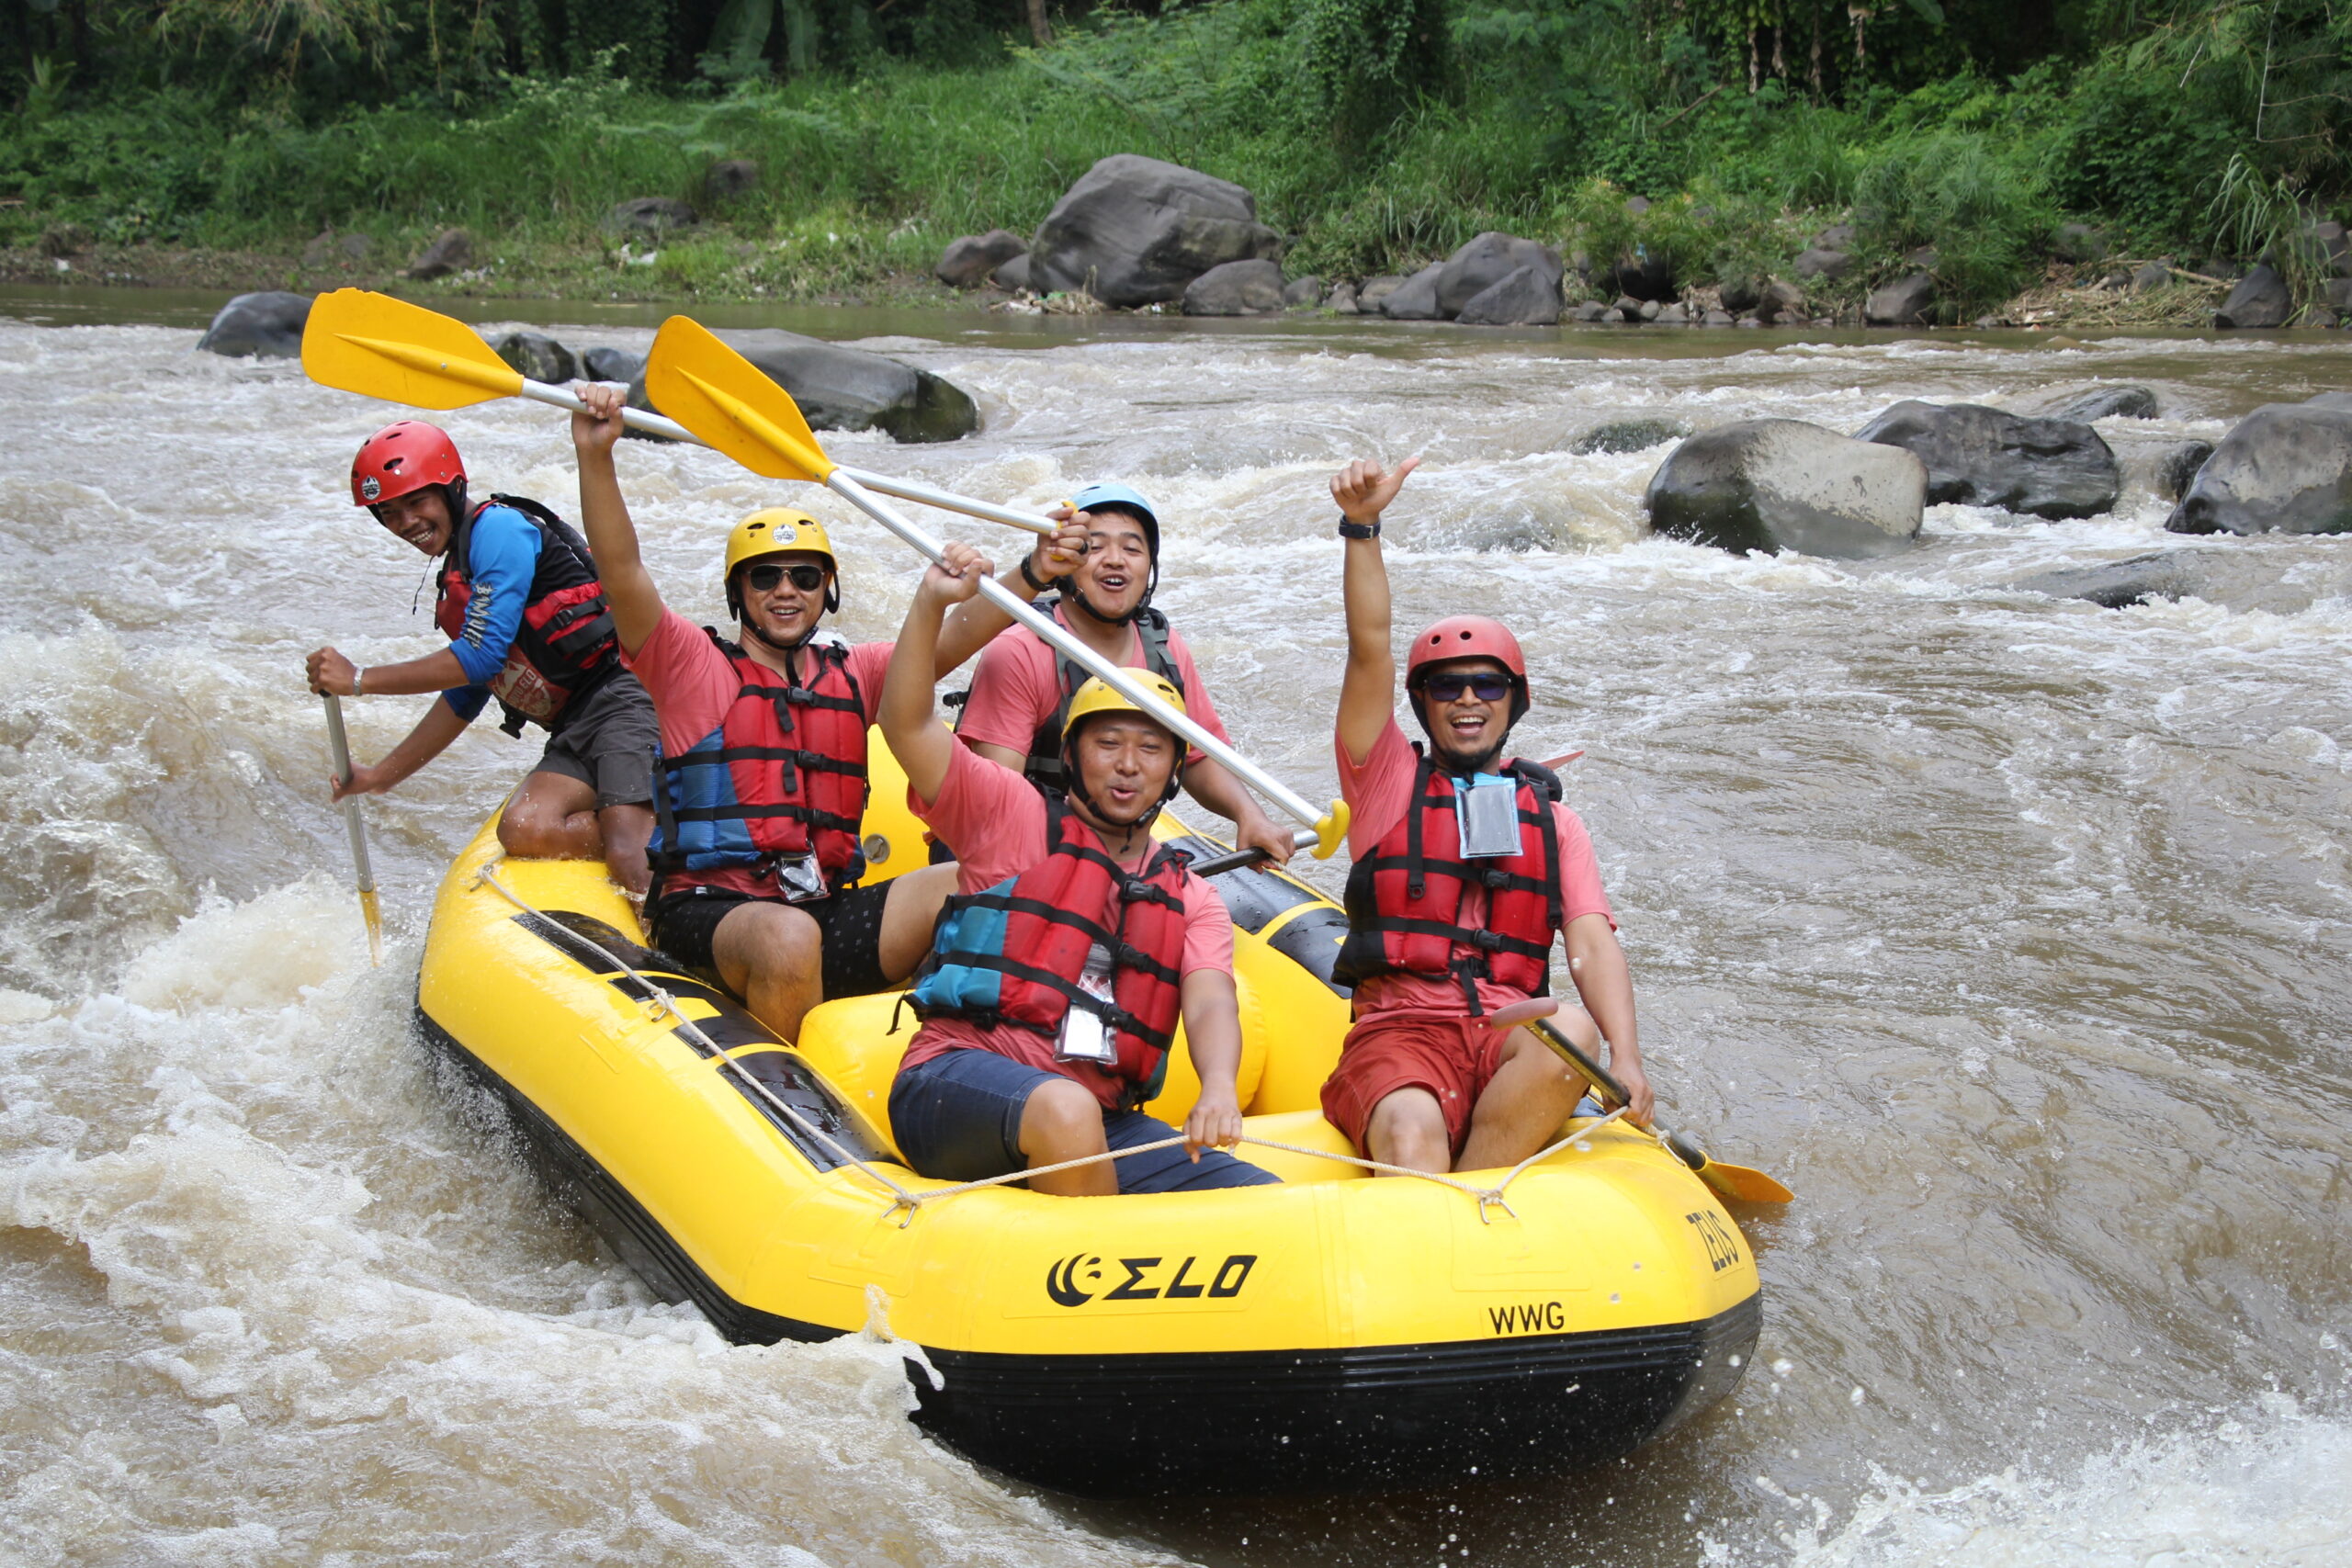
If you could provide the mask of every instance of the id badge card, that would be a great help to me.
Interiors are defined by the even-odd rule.
[[[825,897],[829,892],[821,868],[813,853],[779,856],[774,865],[774,876],[784,899],[790,903],[803,903]]]
[[[1521,844],[1517,808],[1518,787],[1514,780],[1480,773],[1467,785],[1457,784],[1456,795],[1461,854],[1465,859],[1505,857],[1518,853]]]
[[[1082,1061],[1108,1066],[1116,1061],[1115,1045],[1100,1014],[1074,1001],[1066,1009],[1057,1035],[1055,1058],[1059,1061]],[[1078,980],[1080,989],[1108,1003],[1112,998],[1108,976],[1109,954],[1098,944],[1093,945],[1087,968]],[[1101,954],[1101,973],[1097,973],[1093,955]]]

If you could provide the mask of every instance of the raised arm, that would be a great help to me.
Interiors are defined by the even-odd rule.
[[[956,738],[934,715],[933,690],[939,677],[937,660],[943,621],[951,607],[973,598],[990,566],[969,546],[950,541],[944,547],[945,563],[928,566],[919,583],[893,649],[877,709],[877,724],[920,798],[936,800],[952,761]]]
[[[1343,591],[1349,648],[1340,702],[1337,732],[1352,762],[1362,765],[1394,714],[1396,668],[1391,644],[1391,595],[1379,537],[1344,540]],[[1388,471],[1370,459],[1357,459],[1331,479],[1330,490],[1344,516],[1351,523],[1373,527],[1420,459],[1411,457]]]
[[[664,604],[642,561],[638,539],[619,486],[612,451],[623,432],[624,390],[601,383],[575,383],[573,389],[591,412],[572,415],[571,429],[578,461],[582,533],[588,541],[623,650],[634,656],[657,627],[664,611]]]
[[[1053,535],[1042,536],[1031,552],[998,577],[1001,585],[1024,600],[1032,600],[1048,585],[1073,571],[1086,551],[1087,533],[1072,520],[1073,515],[1066,505],[1048,514],[1062,525]],[[935,678],[944,678],[979,652],[991,639],[1012,624],[1011,616],[989,600],[977,594],[950,612],[937,643]],[[1019,768],[1018,757],[1010,765]]]

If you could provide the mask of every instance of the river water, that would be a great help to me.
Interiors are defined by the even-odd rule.
[[[307,384],[297,367],[192,354],[202,301],[21,293],[0,309],[0,1557],[31,1563],[1300,1564],[2332,1564],[2352,1561],[2352,1226],[2344,1199],[2352,934],[2352,540],[2170,540],[2145,474],[2163,443],[2217,436],[2253,405],[2352,385],[2352,356],[2331,342],[1559,333],[769,313],[768,320],[865,340],[951,376],[981,401],[984,433],[939,448],[835,438],[846,459],[1026,505],[1118,475],[1157,496],[1170,525],[1165,602],[1193,643],[1238,744],[1314,798],[1332,792],[1329,734],[1342,645],[1327,474],[1355,454],[1426,457],[1389,521],[1401,626],[1475,607],[1515,625],[1536,676],[1527,754],[1585,748],[1569,795],[1593,832],[1635,970],[1652,1077],[1676,1120],[1799,1192],[1786,1213],[1743,1213],[1767,1282],[1765,1338],[1741,1395],[1628,1463],[1542,1485],[1374,1499],[1080,1506],[1003,1483],[920,1438],[888,1344],[729,1348],[686,1309],[660,1306],[439,1092],[406,1030],[420,940],[441,867],[535,753],[484,726],[369,814],[393,942],[383,970],[368,969],[301,655],[328,639],[369,662],[430,647],[418,560],[347,505],[347,457],[386,409]],[[2114,378],[2154,386],[2166,417],[2103,425],[2137,478],[2113,516],[2059,525],[1937,507],[1919,550],[1869,567],[1724,554],[1643,537],[1639,497],[1662,452],[1574,457],[1573,438],[1606,418],[1793,416],[1851,430],[1897,397],[1992,400]],[[678,604],[716,617],[718,550],[734,516],[783,494],[707,453],[630,443],[622,462],[655,573]],[[562,419],[508,403],[447,415],[477,479],[569,507],[574,497]],[[2175,544],[2208,553],[2214,598],[2116,611],[2015,591],[2018,578]],[[914,571],[902,547],[826,499],[846,553],[847,631],[888,636]],[[356,747],[379,754],[422,702],[350,704]],[[615,310],[563,338],[642,347],[653,316]]]

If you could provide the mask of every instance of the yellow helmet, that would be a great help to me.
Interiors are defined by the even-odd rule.
[[[808,552],[821,556],[837,580],[828,587],[825,607],[830,612],[839,608],[838,563],[824,525],[813,515],[795,509],[778,506],[760,509],[741,519],[728,539],[723,569],[729,607],[740,620],[741,612],[735,579],[739,568],[746,562],[763,556],[786,552]]]
[[[1111,711],[1144,713],[1143,709],[1098,677],[1091,677],[1074,693],[1062,727],[1066,743],[1079,725],[1087,717]],[[1125,672],[1175,710],[1184,711],[1184,697],[1168,679],[1154,671],[1130,670]]]

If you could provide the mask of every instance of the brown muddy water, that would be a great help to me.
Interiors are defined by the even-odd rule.
[[[1518,627],[1536,673],[1528,753],[1587,749],[1569,776],[1624,926],[1655,1080],[1678,1120],[1800,1193],[1787,1213],[1742,1214],[1766,1278],[1766,1337],[1738,1396],[1630,1461],[1547,1484],[1367,1499],[1081,1506],[1004,1483],[922,1439],[888,1344],[730,1348],[688,1309],[661,1306],[439,1093],[406,1029],[424,923],[444,863],[536,753],[484,726],[369,814],[394,941],[384,969],[368,970],[300,656],[326,640],[378,662],[432,646],[417,560],[347,505],[348,454],[389,410],[306,383],[297,367],[192,354],[215,298],[21,290],[0,301],[0,1557],[30,1563],[1259,1564],[2335,1564],[2352,1562],[2352,1419],[2344,1398],[2352,1266],[2345,1176],[2352,1005],[2352,540],[2171,540],[2147,476],[2163,444],[2217,436],[2251,406],[2352,386],[2352,351],[2322,336],[2255,340],[1552,333],[715,310],[709,319],[863,339],[954,378],[982,403],[985,431],[947,447],[838,437],[845,459],[1026,506],[1118,476],[1156,495],[1170,524],[1165,603],[1191,637],[1240,746],[1313,798],[1333,790],[1328,734],[1343,646],[1327,474],[1356,454],[1427,458],[1389,520],[1401,625],[1477,607]],[[1729,556],[1644,536],[1639,495],[1665,451],[1575,457],[1573,439],[1605,419],[1792,416],[1851,430],[1898,397],[1990,400],[2118,378],[2154,387],[2166,416],[2102,424],[2135,477],[2113,516],[2058,525],[1943,506],[1917,552],[1869,566]],[[705,452],[629,444],[622,463],[656,574],[682,607],[717,617],[719,545],[737,514],[775,499],[817,506],[848,549],[846,630],[888,636],[914,575],[904,548],[829,500],[783,494]],[[568,507],[575,497],[562,419],[512,403],[447,415],[478,478]],[[2111,612],[2010,588],[2034,572],[2171,546],[2204,556],[2214,597]],[[498,304],[573,343],[643,346],[662,310]],[[356,746],[379,754],[415,719],[420,698],[352,703]]]

